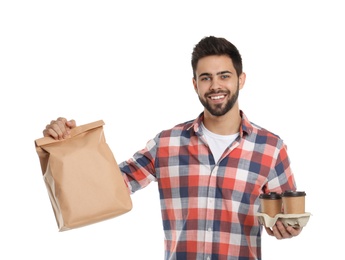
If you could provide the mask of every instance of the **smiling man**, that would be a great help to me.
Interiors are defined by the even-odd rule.
[[[165,234],[165,259],[176,259],[180,260],[193,259],[236,259],[247,260],[261,259],[261,237],[262,229],[256,216],[260,206],[259,196],[263,193],[274,192],[280,193],[286,190],[296,190],[295,180],[290,165],[285,143],[278,136],[259,126],[250,122],[239,107],[238,99],[240,91],[245,83],[246,76],[242,69],[242,61],[240,53],[234,45],[225,39],[211,36],[202,39],[194,48],[192,55],[193,85],[204,110],[197,118],[177,125],[171,129],[162,131],[149,141],[145,148],[135,153],[133,157],[119,165],[129,189],[133,193],[145,187],[153,181],[157,181],[159,189],[163,227]],[[76,126],[76,121],[59,118],[47,125],[43,133],[56,139],[68,138],[69,130]],[[301,232],[301,228],[285,227],[279,220],[272,229],[266,228],[267,233],[279,239],[295,237]],[[143,258],[149,257],[151,249],[143,253]]]
[[[203,122],[207,129],[211,130],[212,132],[223,135],[237,133],[239,129],[241,118],[239,112],[239,107],[238,102],[239,90],[244,86],[246,75],[241,71],[239,76],[238,76],[230,57],[226,55],[211,55],[199,59],[195,71],[193,81],[194,88],[198,95],[200,101],[204,107],[204,120]],[[226,117],[233,125],[231,128],[225,121]],[[221,123],[225,123],[223,128],[219,128]]]

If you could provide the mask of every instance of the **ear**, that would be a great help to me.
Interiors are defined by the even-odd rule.
[[[246,74],[243,72],[242,73],[239,77],[239,89],[242,89],[245,83],[246,78]]]
[[[198,93],[197,83],[194,77],[192,78],[194,79],[192,79],[195,92]]]

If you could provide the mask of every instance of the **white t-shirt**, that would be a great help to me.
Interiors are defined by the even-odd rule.
[[[229,147],[232,142],[236,139],[239,134],[240,133],[237,133],[229,135],[219,135],[214,133],[210,131],[205,127],[203,123],[202,122],[201,127],[208,144],[210,148],[216,163],[217,163],[227,147]]]

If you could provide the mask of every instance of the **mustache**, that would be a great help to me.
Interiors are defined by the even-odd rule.
[[[228,90],[212,90],[207,92],[206,91],[205,96],[208,96],[214,94],[225,94],[230,95],[230,91]]]

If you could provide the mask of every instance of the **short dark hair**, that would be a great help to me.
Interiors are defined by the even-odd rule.
[[[215,55],[226,55],[231,58],[238,77],[242,74],[242,58],[236,46],[224,38],[221,38],[212,36],[208,36],[200,40],[198,44],[196,44],[193,50],[191,62],[192,67],[193,71],[193,76],[196,80],[196,75],[195,73],[198,62],[201,58],[208,56]]]

